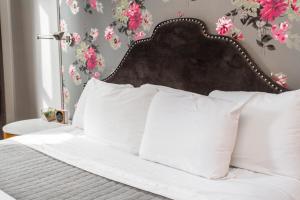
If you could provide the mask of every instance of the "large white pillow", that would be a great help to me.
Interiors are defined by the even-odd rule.
[[[240,92],[229,92],[215,91],[210,94],[210,96],[236,102],[246,103],[242,111],[241,116],[237,142],[232,158],[231,164],[236,167],[242,168],[258,172],[270,174],[277,174],[289,176],[300,180],[300,90],[279,94]]]
[[[134,154],[138,154],[145,126],[146,119],[151,100],[156,93],[156,91],[151,89],[121,87],[116,87],[112,85],[107,85],[104,87],[101,85],[96,85],[92,95],[88,95],[84,117],[84,121],[85,133],[89,136],[103,143]]]
[[[179,89],[177,89],[165,86],[160,85],[148,84],[144,84],[140,87],[144,88],[153,89],[157,90],[157,92],[162,91],[171,93],[182,94],[198,94],[196,93],[195,93]]]
[[[75,110],[72,121],[72,125],[78,128],[84,129],[84,115],[87,98],[90,93],[93,94],[94,90],[96,85],[101,85],[104,87],[108,85],[111,87],[124,88],[122,87],[128,88],[132,88],[133,86],[128,84],[124,85],[113,84],[104,82],[94,78],[93,78],[89,80],[84,89],[80,97]]]
[[[166,92],[160,91],[155,96],[151,104],[148,115],[145,132],[142,142],[140,153],[141,158],[163,164],[197,175],[209,178],[219,178],[224,177],[228,173],[231,156],[235,142],[241,106],[233,103],[204,96],[188,93],[177,94],[173,92]]]

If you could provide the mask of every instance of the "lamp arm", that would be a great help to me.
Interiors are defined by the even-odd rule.
[[[38,40],[43,39],[49,39],[53,40],[56,39],[52,36],[54,35],[37,35],[37,39],[40,39]]]
[[[54,33],[50,35],[37,35],[37,39],[51,39],[55,40],[53,39],[58,40],[70,40],[70,38],[65,38],[64,35],[65,37],[65,32],[57,32],[55,33]]]

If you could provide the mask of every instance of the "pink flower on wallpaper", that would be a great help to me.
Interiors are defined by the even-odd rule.
[[[220,18],[216,24],[217,26],[216,31],[217,31],[219,35],[225,35],[229,32],[230,32],[233,27],[233,25],[232,20],[227,18],[228,17],[223,16],[225,17]]]
[[[98,79],[99,79],[101,75],[100,72],[94,72],[92,75],[93,78]]]
[[[284,23],[280,23],[279,28],[277,25],[273,25],[271,29],[271,31],[273,38],[281,43],[285,43],[288,37],[287,31],[289,26],[287,22],[282,22]]]
[[[73,2],[73,0],[66,0],[66,4],[69,6],[71,6]]]
[[[288,81],[288,76],[282,73],[279,73],[275,74],[271,73],[271,77],[275,82],[283,87],[288,88],[287,79]]]
[[[272,22],[286,12],[288,8],[288,3],[285,2],[285,0],[261,0],[259,1],[262,7],[260,14],[261,19],[265,21],[269,21]]]
[[[94,49],[91,47],[90,47],[87,49],[88,50],[84,52],[84,56],[85,60],[87,60],[91,58],[91,56],[96,54],[95,49]]]
[[[180,17],[178,18],[183,17],[184,17],[184,12],[180,11],[177,12],[177,17]]]
[[[287,32],[289,27],[289,25],[287,21],[280,23],[280,27],[279,25],[280,30],[285,31],[283,32]]]
[[[134,38],[135,41],[142,39],[146,36],[145,32],[144,31],[140,31],[140,32],[135,33]]]
[[[97,58],[98,65],[98,69],[101,70],[101,68],[105,67],[105,61],[102,55],[100,53]]]
[[[295,12],[299,12],[300,11],[300,7],[298,6],[297,5],[297,1],[299,0],[293,0],[291,6],[292,10]]]
[[[75,65],[70,65],[69,70],[69,76],[72,77],[75,75],[76,70],[74,66]]]
[[[87,60],[87,69],[89,70],[93,70],[97,65],[97,61],[96,57],[92,56],[91,58]]]
[[[142,12],[140,11],[140,7],[137,3],[133,2],[133,4],[132,2],[128,10],[127,11],[126,15],[129,16],[127,17],[133,16],[137,13],[138,13]]]
[[[66,21],[63,19],[61,20],[60,21],[60,31],[65,32],[67,32],[68,28]]]
[[[122,43],[121,42],[120,38],[115,34],[111,40],[109,40],[110,46],[115,50],[119,49],[120,48]]]
[[[89,0],[89,3],[92,9],[97,9],[97,0]]]
[[[75,84],[76,85],[80,85],[82,83],[82,79],[80,75],[77,71],[74,65],[70,65],[69,70],[69,74],[71,78]]]
[[[90,37],[91,35],[93,37],[93,41],[94,41],[98,38],[99,34],[99,32],[97,28],[92,28],[90,33]]]
[[[68,88],[67,87],[63,87],[64,102],[67,103],[71,102],[70,101],[70,93]]]
[[[245,35],[241,32],[237,33],[237,34],[233,36],[233,38],[239,41],[241,41],[245,39],[244,36]]]
[[[142,16],[143,20],[142,25],[145,31],[149,31],[151,28],[153,24],[153,18],[151,13],[147,10],[143,10],[142,12]]]
[[[74,15],[78,13],[80,9],[77,1],[75,0],[74,0],[70,6],[69,6],[71,11]]]
[[[81,40],[81,38],[80,34],[74,32],[73,34],[72,32],[72,39],[77,46],[80,42]]]
[[[111,26],[107,26],[109,27],[106,27],[104,35],[104,38],[107,40],[111,40],[113,38],[114,32],[113,27]]]
[[[97,65],[97,56],[94,48],[90,47],[87,52],[86,51],[84,55],[85,57],[88,71],[89,70],[93,70]]]
[[[133,30],[133,31],[139,28],[143,21],[142,13],[141,12],[140,7],[137,3],[133,2],[130,6],[127,12],[126,11],[126,15],[129,19],[128,26],[129,30]]]
[[[60,45],[63,51],[66,52],[67,52],[67,45],[65,41],[66,40],[62,40],[61,42],[60,40]]]

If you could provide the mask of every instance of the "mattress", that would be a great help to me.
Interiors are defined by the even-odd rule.
[[[115,149],[91,138],[84,135],[82,130],[70,127],[64,127],[29,135],[23,136],[0,142],[0,147],[9,142],[17,142],[24,145],[38,153],[77,169],[99,176],[102,180],[112,181],[113,184],[118,184],[125,187],[129,190],[138,191],[147,195],[152,194],[157,198],[167,198],[177,200],[263,200],[269,199],[276,200],[300,200],[300,181],[282,176],[271,176],[240,169],[230,169],[228,176],[221,180],[210,180],[162,165],[141,159],[137,156]],[[4,186],[0,186],[0,189],[7,190]],[[75,195],[69,199],[76,198]],[[12,162],[11,167],[15,166]],[[9,165],[4,163],[3,166]],[[44,192],[47,193],[47,188]],[[32,167],[37,166],[33,164]]]

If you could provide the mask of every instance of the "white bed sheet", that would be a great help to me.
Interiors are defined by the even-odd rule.
[[[161,195],[176,200],[265,200],[269,199],[276,200],[300,200],[300,182],[291,178],[280,176],[270,176],[239,169],[231,169],[229,175],[222,180],[210,180],[196,176],[162,165],[143,160],[138,157],[125,152],[120,151],[92,140],[83,134],[82,130],[68,126],[19,137],[11,138],[46,154],[70,164],[99,175],[125,184]]]

